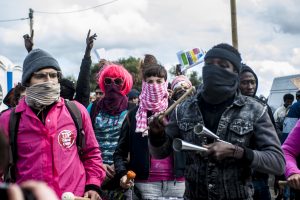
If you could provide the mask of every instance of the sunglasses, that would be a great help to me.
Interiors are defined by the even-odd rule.
[[[45,73],[41,72],[35,72],[34,71],[33,76],[35,79],[44,80],[48,78],[49,77],[50,79],[54,79],[59,78],[61,77],[61,73],[59,72],[43,72]]]
[[[113,78],[107,77],[104,79],[104,82],[106,85],[110,85],[114,83],[114,84],[118,86],[122,86],[124,81],[123,80],[122,78]]]

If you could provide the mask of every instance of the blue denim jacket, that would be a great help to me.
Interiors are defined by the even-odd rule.
[[[224,111],[218,125],[216,134],[222,139],[236,145],[248,148],[253,152],[253,159],[250,164],[233,158],[227,158],[221,161],[215,159],[194,151],[186,151],[186,163],[185,172],[186,184],[185,199],[213,199],[217,200],[224,199],[252,199],[251,178],[251,170],[255,170],[261,172],[279,175],[284,172],[285,162],[278,138],[276,132],[267,112],[266,106],[259,102],[253,98],[244,96],[237,93],[234,100],[233,104]],[[164,138],[160,138],[150,137],[149,148],[152,155],[157,158],[164,158],[171,152],[173,138],[179,138],[189,142],[200,146],[207,143],[206,137],[196,135],[193,131],[194,126],[198,124],[205,125],[199,107],[198,93],[197,95],[187,100],[178,106],[171,116],[170,122],[166,129]]]

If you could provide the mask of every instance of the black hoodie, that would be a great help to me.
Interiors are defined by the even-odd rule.
[[[248,72],[252,73],[255,78],[256,82],[256,87],[254,92],[254,96],[253,97],[258,99],[259,98],[255,96],[257,91],[258,85],[258,80],[257,76],[253,70],[248,66],[247,65],[242,63],[241,72],[240,70],[240,75],[241,75],[246,72]]]

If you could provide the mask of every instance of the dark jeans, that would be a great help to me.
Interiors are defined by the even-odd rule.
[[[268,180],[260,179],[256,180],[253,180],[252,182],[254,187],[254,191],[253,200],[271,200],[271,197],[268,184]]]

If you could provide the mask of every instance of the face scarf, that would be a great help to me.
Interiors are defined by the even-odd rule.
[[[141,94],[139,98],[140,99],[140,103],[136,116],[136,131],[134,132],[141,132],[143,136],[144,136],[148,135],[148,131],[147,128],[148,124],[147,115],[147,111],[152,111],[154,115],[155,114],[166,110],[168,106],[168,99],[167,82],[159,84],[150,84],[143,81],[142,86],[142,90]]]
[[[27,104],[28,105],[33,108],[37,110],[41,110],[55,102],[57,102],[60,96],[60,84],[58,83],[48,82],[44,82],[42,83],[38,83],[26,88],[26,96],[25,100]]]
[[[118,115],[122,112],[127,109],[128,103],[128,98],[122,94],[120,92],[120,86],[114,85],[116,84],[112,84],[110,85],[105,85],[105,94],[104,98],[99,101],[97,107],[97,109],[95,113],[96,114],[98,115],[100,111],[102,111],[111,115]]]
[[[205,65],[202,70],[203,86],[201,90],[202,98],[208,103],[215,104],[219,104],[225,101],[231,97],[236,93],[239,83],[239,81],[238,74],[231,72],[228,71],[218,66],[214,65]]]

